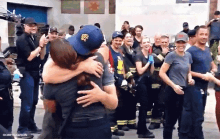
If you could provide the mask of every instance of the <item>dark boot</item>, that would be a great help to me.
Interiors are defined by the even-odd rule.
[[[35,128],[30,128],[28,129],[30,133],[40,134],[42,130],[42,129],[37,128],[39,127],[33,127]]]
[[[113,135],[120,136],[124,136],[125,132],[124,134],[124,131],[120,130],[114,130],[116,131],[112,132]]]
[[[151,123],[149,127],[150,130],[152,130],[160,128],[160,123]]]
[[[120,139],[118,136],[114,135],[112,135],[111,139]]]
[[[154,134],[152,132],[148,131],[147,133],[143,134],[138,134],[138,138],[155,138]]]
[[[127,125],[129,129],[137,129],[137,125],[135,124],[129,124]]]

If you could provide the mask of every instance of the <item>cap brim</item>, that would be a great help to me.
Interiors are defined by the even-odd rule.
[[[67,40],[77,53],[81,55],[88,55],[90,52],[90,50],[85,48],[82,42],[78,40],[76,36],[78,36],[76,35],[74,36],[73,36],[67,39]]]
[[[182,39],[178,39],[174,42],[182,41],[187,42],[186,40]]]
[[[59,33],[58,31],[50,31],[50,33],[54,32]]]

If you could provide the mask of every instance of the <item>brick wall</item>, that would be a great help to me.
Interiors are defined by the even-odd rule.
[[[214,18],[214,13],[217,9],[218,0],[210,0],[210,7],[209,18],[210,20]]]

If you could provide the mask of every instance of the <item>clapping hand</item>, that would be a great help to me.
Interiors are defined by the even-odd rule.
[[[163,54],[167,54],[169,52],[169,48],[167,47],[160,47],[162,48],[162,52]]]
[[[48,36],[46,36],[44,35],[46,34],[42,35],[39,42],[39,46],[43,48],[44,47],[46,46],[49,41]]]
[[[149,59],[150,64],[154,64],[154,59],[152,55],[151,56],[150,54]]]

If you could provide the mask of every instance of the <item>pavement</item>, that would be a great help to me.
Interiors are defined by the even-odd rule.
[[[215,106],[216,102],[215,97],[215,93],[213,89],[209,89],[208,91],[210,94],[207,99],[206,109],[205,112],[205,120],[203,124],[203,128],[205,139],[220,139],[220,136],[218,128],[216,123],[215,112]],[[17,86],[13,85],[14,101],[14,118],[13,129],[12,133],[16,134],[18,126],[18,121],[20,109],[20,97],[19,99],[20,92],[20,88]],[[35,115],[35,119],[36,123],[39,128],[42,128],[42,122],[44,113],[43,104],[42,100],[39,97],[39,99]],[[136,130],[131,130],[129,131],[125,131],[125,136],[119,138],[122,139],[137,139]],[[163,139],[163,127],[161,124],[161,128],[155,130],[151,130],[155,135],[155,139]],[[173,139],[178,139],[178,135],[177,130],[174,130],[173,133]],[[34,139],[38,139],[36,138],[40,135],[38,134],[34,134]],[[177,129],[177,125],[175,125],[176,127]],[[146,125],[149,126],[149,124]]]

